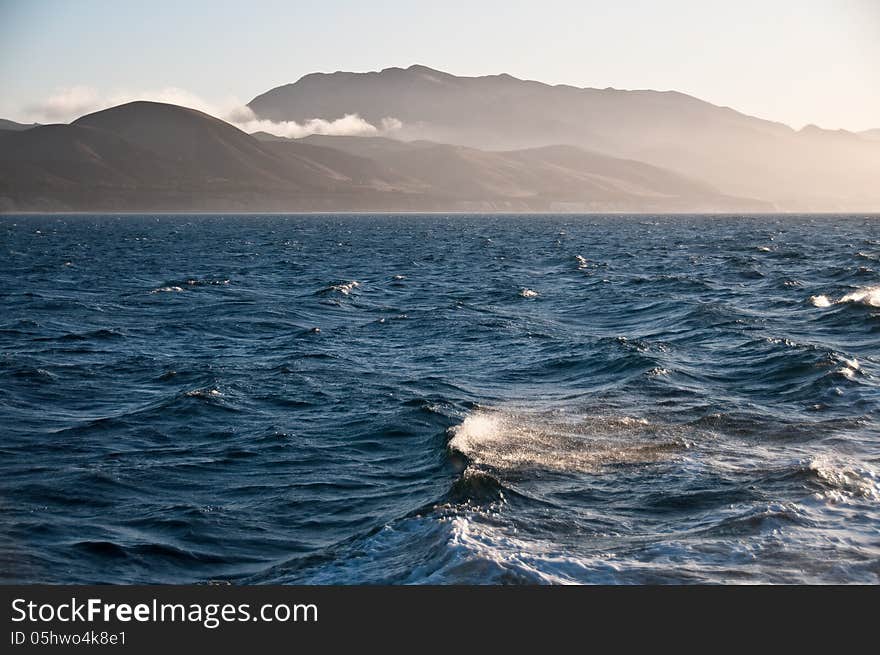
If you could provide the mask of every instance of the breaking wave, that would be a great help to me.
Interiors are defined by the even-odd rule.
[[[686,442],[669,434],[669,428],[663,429],[639,418],[606,416],[580,416],[558,411],[500,410],[481,408],[471,413],[458,425],[451,428],[450,449],[463,455],[474,465],[505,472],[539,469],[568,472],[595,473],[610,465],[652,462],[670,457],[687,446]]]
[[[832,300],[828,295],[821,295],[811,296],[810,300],[814,306],[821,307],[829,307],[835,304],[855,303],[873,307],[880,307],[880,285],[859,288],[842,296],[837,300]]]

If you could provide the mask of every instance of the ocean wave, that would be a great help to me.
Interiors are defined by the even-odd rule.
[[[39,382],[50,382],[56,380],[58,376],[43,368],[31,367],[23,367],[12,370],[12,374],[14,377],[30,381]]]
[[[219,389],[212,387],[211,388],[195,389],[184,392],[183,395],[186,397],[204,399],[215,399],[221,397],[223,394]]]
[[[812,479],[825,487],[825,491],[816,493],[818,498],[839,502],[850,499],[865,499],[873,501],[880,501],[880,478],[878,472],[864,463],[856,463],[844,461],[830,456],[815,456],[801,464],[801,470],[809,474]]]
[[[857,289],[842,296],[837,300],[833,300],[828,296],[823,294],[811,296],[809,300],[814,306],[824,308],[837,304],[854,303],[872,307],[880,307],[880,284],[874,286],[862,287]]]
[[[446,546],[449,551],[445,566],[427,579],[427,583],[434,581],[448,583],[463,582],[469,579],[475,569],[479,570],[484,584],[546,584],[551,585],[578,584],[589,578],[591,571],[590,560],[578,557],[551,543],[529,540],[511,535],[496,526],[465,516],[457,516],[451,520],[449,537]]]
[[[361,286],[361,283],[355,280],[334,284],[325,287],[318,291],[318,294],[323,295],[336,293],[343,295],[350,295],[353,291]]]
[[[865,287],[858,289],[843,296],[838,302],[843,303],[853,302],[875,307],[880,307],[880,285]]]
[[[226,286],[230,285],[230,280],[225,278],[188,278],[184,280],[174,280],[166,282],[161,286],[154,289],[149,293],[180,293],[192,288],[201,287]]]
[[[562,472],[595,473],[610,465],[644,463],[667,459],[688,446],[683,440],[666,434],[656,426],[641,418],[594,415],[590,416],[569,415],[559,412],[540,412],[508,409],[496,410],[481,408],[471,413],[459,424],[451,428],[450,449],[467,457],[471,464],[505,472],[539,469]]]
[[[230,284],[230,279],[220,278],[206,278],[202,279],[190,278],[185,281],[186,286],[226,286]]]
[[[103,328],[98,329],[85,332],[68,332],[59,336],[45,337],[37,337],[33,341],[78,341],[101,340],[123,338],[125,335],[118,330]]]
[[[849,379],[854,379],[861,370],[861,366],[859,362],[856,358],[852,358],[840,357],[842,366],[836,370],[837,373]]]

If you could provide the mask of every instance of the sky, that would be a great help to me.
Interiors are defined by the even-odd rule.
[[[236,111],[255,96],[311,72],[366,71],[418,63],[459,75],[511,74],[523,78],[583,87],[676,90],[759,117],[780,121],[797,128],[809,124],[854,130],[880,128],[880,0],[614,0],[545,0],[531,2],[446,0],[442,2],[311,0],[263,1],[191,0],[131,2],[101,0],[0,0],[0,117],[27,122],[62,122],[92,110],[139,98],[178,102],[220,115]]]

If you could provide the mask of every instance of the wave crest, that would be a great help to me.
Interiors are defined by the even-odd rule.
[[[880,284],[874,286],[862,287],[844,295],[839,299],[835,301],[823,294],[811,296],[809,300],[814,306],[824,308],[836,304],[854,303],[872,307],[880,307]]]
[[[467,457],[472,464],[502,471],[537,469],[567,472],[594,473],[609,465],[653,462],[668,458],[670,454],[688,446],[681,440],[670,436],[644,419],[608,416],[571,416],[556,412],[547,412],[477,409],[451,430],[450,449]]]
[[[826,499],[838,501],[848,498],[861,498],[876,501],[880,500],[880,483],[877,472],[863,466],[858,466],[835,461],[827,457],[814,457],[806,463],[806,468],[828,491],[818,495]]]

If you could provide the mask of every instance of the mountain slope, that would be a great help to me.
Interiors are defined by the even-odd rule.
[[[37,123],[29,124],[24,124],[13,121],[6,119],[0,119],[0,130],[20,131],[29,129],[38,125]]]
[[[66,207],[68,203],[87,202],[100,196],[170,188],[183,183],[184,171],[173,163],[163,161],[152,153],[109,133],[87,127],[66,125],[46,125],[23,131],[5,131],[0,134],[0,195],[7,199],[4,205],[10,204],[37,209],[44,207]]]
[[[280,157],[265,148],[249,135],[223,121],[195,110],[162,103],[138,101],[90,114],[75,120],[73,125],[93,128],[114,134],[168,161],[183,165],[190,175],[202,178],[205,183],[228,188],[294,186],[301,189],[313,186],[323,187],[332,186],[333,176],[295,158]]]
[[[23,131],[0,131],[0,193],[3,209],[127,209],[150,208],[185,209],[252,209],[319,208],[333,203],[333,194],[363,193],[365,203],[388,183],[362,187],[346,173],[364,170],[364,160],[347,153],[306,144],[288,144],[278,152],[228,124],[194,110],[160,103],[136,102],[82,117],[70,125],[49,125]]]
[[[566,143],[620,158],[639,160],[709,182],[724,193],[762,198],[788,209],[867,209],[880,207],[880,144],[867,139],[829,139],[810,130],[798,132],[782,124],[751,117],[677,92],[586,89],[521,80],[508,75],[458,77],[422,66],[365,73],[310,74],[297,82],[273,89],[253,99],[248,105],[259,117],[274,120],[334,119],[353,112],[374,124],[389,116],[403,121],[400,138],[429,140],[494,150],[511,150]]]
[[[386,169],[426,193],[440,194],[466,203],[486,199],[498,202],[511,199],[548,209],[561,208],[576,210],[607,209],[637,205],[645,210],[672,210],[676,207],[689,207],[693,210],[730,210],[761,207],[760,203],[739,198],[726,197],[707,184],[640,162],[610,157],[571,146],[553,146],[515,151],[493,152],[426,141],[405,142],[377,137],[313,136],[301,140],[372,158]]]
[[[7,209],[170,209],[219,209],[261,211],[288,210],[499,210],[546,211],[550,210],[691,211],[770,209],[761,203],[725,196],[706,184],[648,164],[614,158],[565,145],[499,153],[426,141],[406,142],[381,138],[341,137],[311,137],[299,140],[255,138],[220,120],[193,110],[161,103],[135,102],[87,115],[68,125],[50,125],[23,131],[0,131],[0,207]]]

